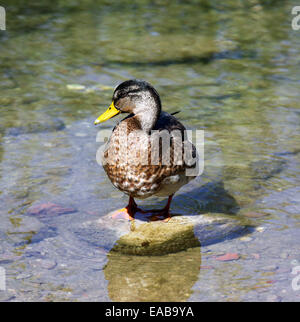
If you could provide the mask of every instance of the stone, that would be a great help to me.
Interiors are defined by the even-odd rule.
[[[277,265],[270,265],[262,267],[261,266],[261,270],[266,271],[275,271],[279,268],[278,267]]]
[[[284,160],[277,160],[271,159],[273,160],[262,160],[256,161],[251,163],[250,166],[253,172],[253,175],[254,179],[268,180],[269,179],[282,171],[286,165],[286,161]]]
[[[244,236],[239,239],[244,242],[248,242],[252,240],[252,238],[248,236]]]
[[[84,90],[86,87],[84,85],[78,84],[67,84],[66,86],[68,90],[77,91]]]
[[[20,257],[14,254],[9,252],[5,252],[5,253],[0,254],[0,264],[4,264],[9,263],[15,261]]]
[[[79,137],[87,137],[87,133],[78,132],[74,134],[76,135],[74,136]]]
[[[254,259],[260,259],[260,255],[261,254],[255,253],[250,254],[252,255]]]
[[[201,271],[203,269],[213,269],[214,267],[213,266],[205,265],[200,267]]]
[[[280,254],[280,257],[283,259],[287,259],[289,255],[288,253],[284,252]]]
[[[33,206],[29,208],[27,214],[34,216],[40,217],[44,217],[49,215],[53,216],[55,215],[59,215],[73,213],[77,211],[75,208],[66,208],[56,204],[50,202],[46,202],[38,205]]]
[[[16,276],[16,278],[17,280],[30,278],[32,275],[33,274],[27,273],[22,273]]]
[[[176,252],[190,248],[212,244],[221,241],[234,235],[238,235],[245,230],[245,226],[237,219],[233,216],[229,216],[218,214],[206,214],[186,216],[175,215],[168,222],[158,221],[150,221],[146,220],[145,215],[136,214],[135,220],[131,221],[123,219],[113,219],[111,213],[98,219],[86,222],[79,227],[71,227],[75,232],[77,237],[97,247],[101,247],[107,250],[124,254],[139,255],[161,255]]]
[[[280,302],[281,300],[282,299],[278,296],[274,294],[270,294],[272,295],[268,295],[266,299],[267,302]]]
[[[214,258],[219,261],[230,261],[237,260],[241,257],[236,253],[227,253],[227,254]]]
[[[251,211],[247,211],[249,212],[244,212],[243,215],[249,218],[260,218],[266,216],[268,216],[268,214]]]
[[[258,232],[264,232],[266,228],[261,226],[257,227],[254,229]]]
[[[29,122],[26,124],[22,124],[22,125],[9,128],[6,130],[5,134],[11,136],[16,136],[24,134],[40,133],[45,132],[51,132],[63,130],[65,127],[65,125],[63,121],[57,118],[53,118],[48,116],[42,115],[40,115],[39,120],[38,122]]]
[[[33,266],[40,267],[44,269],[46,269],[50,270],[56,267],[57,265],[57,263],[56,262],[52,260],[42,259],[37,259],[33,262]]]

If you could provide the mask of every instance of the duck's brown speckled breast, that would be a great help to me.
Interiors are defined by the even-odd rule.
[[[171,153],[170,164],[162,165],[162,158],[160,157],[157,165],[151,165],[151,146],[150,135],[139,129],[139,125],[133,116],[124,120],[115,127],[109,141],[106,146],[103,156],[103,166],[112,184],[120,190],[134,197],[142,199],[158,193],[162,189],[164,179],[168,177],[183,173],[185,167],[184,163],[180,165],[174,164],[173,151],[176,144],[176,139],[171,141],[170,148]],[[167,128],[164,123],[163,129]]]

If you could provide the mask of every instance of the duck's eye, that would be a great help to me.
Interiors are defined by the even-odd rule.
[[[114,100],[113,103],[114,107],[118,110],[120,110],[118,106],[118,101],[120,100]],[[111,110],[111,107],[110,108]]]
[[[118,100],[123,98],[127,96],[129,94],[126,92],[120,92],[118,96]]]

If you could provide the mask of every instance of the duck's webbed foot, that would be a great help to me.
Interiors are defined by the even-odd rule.
[[[172,199],[173,195],[171,195],[168,199],[167,205],[162,209],[157,210],[157,209],[145,211],[138,207],[133,197],[130,196],[128,205],[124,208],[117,210],[112,214],[112,218],[116,219],[120,219],[133,220],[136,213],[138,212],[149,215],[147,217],[150,221],[154,221],[163,220],[164,222],[168,222],[171,218],[170,210],[170,206]]]
[[[156,213],[151,215],[148,217],[150,221],[155,221],[162,220],[163,222],[167,222],[171,219],[171,215],[169,211],[165,212],[167,211],[162,210],[161,211],[157,211]]]
[[[134,198],[130,196],[128,205],[125,207],[121,209],[114,211],[113,215],[112,213],[112,218],[117,219],[122,219],[133,220],[136,212],[142,212],[144,211],[139,208],[138,209],[136,202],[135,204]]]
[[[172,195],[170,196],[169,196],[167,204],[163,209],[157,210],[157,209],[146,211],[149,213],[155,213],[148,217],[152,221],[163,220],[164,222],[168,222],[171,218],[170,210],[170,206],[172,199],[173,195]]]

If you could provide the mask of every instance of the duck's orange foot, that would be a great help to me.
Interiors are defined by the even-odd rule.
[[[137,207],[137,205],[134,200],[133,197],[130,196],[128,205],[124,208],[117,210],[112,214],[112,218],[117,219],[124,219],[132,221],[134,218],[135,213],[139,212],[143,213],[145,212],[141,209]]]
[[[127,208],[127,207],[120,209],[113,212],[112,214],[112,218],[115,219],[121,219],[130,220],[130,221],[134,220],[133,214],[130,214],[130,213]]]
[[[160,220],[167,223],[171,218],[171,216],[169,212],[162,211],[159,213],[153,214],[148,217],[149,220],[152,221],[156,221]]]
[[[171,218],[171,215],[169,214],[164,220],[163,218],[163,222],[167,223],[167,221],[168,223]]]

